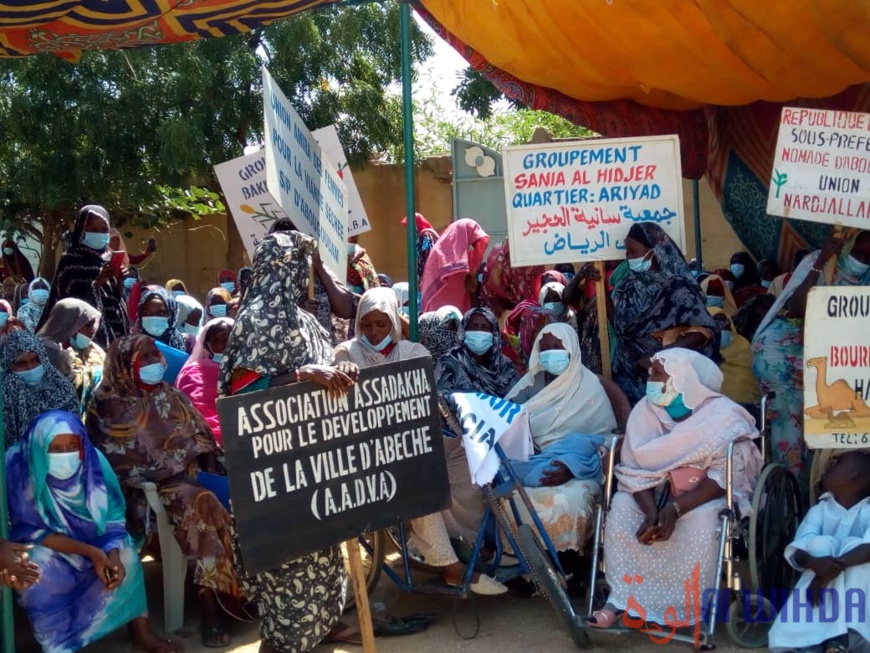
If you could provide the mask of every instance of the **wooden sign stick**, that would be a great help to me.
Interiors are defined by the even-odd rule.
[[[600,276],[600,280],[596,282],[596,302],[598,322],[599,340],[602,359],[602,373],[608,379],[612,378],[610,352],[609,330],[608,323],[606,297],[607,287],[605,265],[603,261],[595,261],[595,267],[598,271]]]
[[[360,553],[358,538],[345,541],[348,560],[348,573],[353,585],[356,608],[363,642],[363,653],[375,653],[376,649],[372,618],[371,614],[364,570]]]
[[[310,269],[308,284],[308,299],[313,300],[315,297],[315,273],[312,265]]]

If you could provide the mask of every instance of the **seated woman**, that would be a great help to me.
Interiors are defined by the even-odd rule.
[[[582,364],[577,333],[569,325],[557,323],[545,326],[536,338],[530,359],[529,372],[507,393],[507,399],[524,405],[530,414],[530,424],[536,452],[528,462],[513,462],[514,469],[521,477],[534,506],[557,551],[582,551],[591,532],[591,520],[594,504],[601,494],[601,468],[599,448],[618,425],[607,391],[599,378]],[[526,508],[520,504],[521,514]]]
[[[612,315],[611,323],[617,336],[613,354],[613,378],[634,404],[643,398],[651,356],[664,349],[678,347],[696,350],[718,362],[719,328],[713,317],[709,315],[704,297],[681,252],[661,227],[652,222],[633,224],[625,240],[627,261],[631,271],[615,286],[612,302],[608,304],[608,313]]]
[[[181,650],[180,646],[159,639],[153,632],[148,619],[143,573],[139,558],[125,527],[125,502],[117,479],[105,458],[93,447],[79,418],[67,412],[50,411],[33,420],[24,438],[7,453],[6,463],[11,537],[16,541],[33,545],[28,558],[41,569],[40,581],[16,592],[18,602],[27,614],[36,639],[45,653],[75,652],[129,622],[132,638],[140,649],[155,653],[168,653]]]
[[[105,351],[93,341],[101,316],[98,310],[80,300],[73,298],[66,298],[55,304],[46,322],[37,335],[44,343],[51,363],[66,377],[72,381],[81,407],[78,413],[84,415],[92,393],[102,378],[103,367],[105,360]]]
[[[195,338],[199,335],[203,321],[203,306],[195,299],[189,295],[184,295],[177,298],[177,326],[182,333]]]
[[[615,472],[619,485],[607,517],[604,546],[608,577],[613,585],[606,607],[594,614],[590,625],[605,628],[613,625],[619,612],[629,609],[629,596],[645,609],[645,621],[666,625],[666,611],[673,605],[683,606],[686,583],[697,573],[701,589],[714,587],[717,564],[719,513],[725,507],[727,446],[735,442],[733,465],[733,493],[742,514],[748,514],[752,488],[764,462],[752,438],[758,436],[752,416],[734,402],[721,395],[722,374],[717,365],[699,353],[681,347],[654,354],[645,398],[630,413],[620,460]],[[690,625],[703,618],[707,606],[702,606],[701,614],[678,615]],[[643,577],[643,584],[619,581],[638,576]],[[641,616],[629,610],[631,618]]]
[[[51,363],[41,340],[26,330],[12,332],[0,345],[0,372],[2,376],[3,414],[5,429],[5,441],[7,449],[22,437],[33,418],[49,410],[62,410],[74,413],[79,410],[79,403],[74,387]]]
[[[398,302],[392,289],[376,288],[366,292],[361,299],[357,314],[355,331],[357,337],[336,347],[335,358],[336,362],[349,361],[363,368],[415,358],[428,357],[428,353],[422,345],[401,339],[400,312]],[[421,554],[427,564],[441,568],[444,581],[449,585],[460,585],[466,569],[459,561],[451,544],[444,520],[439,512],[412,521],[412,544]],[[476,594],[492,595],[504,593],[508,588],[488,576],[475,573],[469,589]],[[490,330],[490,348],[492,338]]]
[[[721,309],[730,317],[734,317],[738,309],[737,308],[734,297],[723,278],[715,274],[712,274],[705,277],[700,283],[700,287],[705,297],[707,307]]]
[[[419,341],[429,352],[433,360],[433,365],[437,366],[440,360],[453,349],[457,342],[457,333],[461,319],[460,315],[458,319],[455,314],[450,311],[448,306],[437,311],[421,314],[418,320],[418,331]]]
[[[137,333],[145,334],[173,348],[183,352],[189,352],[192,347],[193,340],[179,331],[177,324],[177,304],[175,298],[163,288],[155,286],[149,286],[140,294],[137,327]]]
[[[198,410],[210,427],[218,444],[223,445],[220,423],[216,409],[217,391],[220,374],[220,365],[233,325],[233,320],[229,318],[218,318],[207,323],[198,337],[191,356],[182,368],[175,382],[176,387],[189,398],[194,408]]]
[[[44,309],[50,293],[50,283],[41,277],[37,277],[29,284],[28,291],[28,302],[19,308],[17,317],[24,325],[27,330],[34,333],[42,317]]]
[[[478,392],[503,398],[517,382],[519,376],[512,362],[501,352],[497,321],[495,315],[487,308],[473,308],[463,317],[458,333],[452,334],[456,345],[436,364],[435,373],[438,395],[446,401],[452,393],[467,393]],[[449,534],[456,539],[461,538],[468,542],[474,542],[484,517],[485,501],[481,489],[472,483],[462,439],[458,437],[444,438],[445,454],[451,491],[451,507],[442,513]]]
[[[199,596],[203,612],[202,639],[205,646],[226,646],[229,640],[219,621],[219,605],[235,617],[236,611],[235,598],[242,597],[232,548],[233,534],[231,518],[216,496],[197,483],[198,472],[221,472],[216,459],[217,447],[209,426],[181,392],[162,380],[166,363],[151,337],[137,335],[116,340],[108,351],[103,381],[95,392],[86,420],[91,441],[104,452],[119,478],[127,501],[130,532],[142,534],[147,507],[143,493],[136,488],[140,482],[154,482],[184,555],[195,562],[193,582],[200,587]]]

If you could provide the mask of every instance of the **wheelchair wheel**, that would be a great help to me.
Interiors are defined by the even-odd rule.
[[[518,527],[517,540],[521,554],[528,565],[530,569],[532,579],[539,591],[550,603],[571,634],[575,644],[579,647],[589,646],[589,640],[584,628],[580,624],[580,620],[576,615],[572,605],[554,565],[529,524],[524,523]]]
[[[753,592],[749,592],[737,597],[731,604],[729,608],[729,617],[725,627],[733,643],[742,648],[750,649],[767,647],[768,641],[768,632],[775,617],[775,611],[773,605],[768,599]]]
[[[382,571],[382,566],[386,557],[387,537],[385,530],[380,530],[364,534],[363,538],[372,549],[371,553],[360,542],[359,547],[366,578],[366,589],[370,596],[378,584]],[[352,583],[347,582],[348,594],[346,601],[346,606],[350,607],[354,606],[354,589]],[[343,556],[348,555],[343,550]]]
[[[753,588],[757,589],[789,591],[797,582],[798,572],[783,561],[784,550],[793,540],[800,522],[802,513],[800,493],[797,481],[789,471],[780,465],[770,464],[762,472],[754,492],[752,502],[753,513],[750,517],[748,546],[751,580]]]

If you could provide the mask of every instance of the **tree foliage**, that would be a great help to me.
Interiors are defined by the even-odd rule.
[[[60,235],[55,225],[69,219],[80,205],[91,202],[105,205],[117,217],[151,225],[184,215],[220,211],[212,165],[241,155],[245,146],[263,140],[261,64],[265,63],[310,129],[336,123],[350,163],[363,162],[395,146],[402,139],[401,101],[388,89],[401,78],[398,5],[394,2],[331,8],[303,13],[246,35],[118,52],[88,52],[74,65],[49,55],[0,62],[0,123],[4,131],[0,144],[0,228],[25,230],[52,247]],[[415,27],[412,36],[413,57],[420,61],[432,54],[429,39]]]

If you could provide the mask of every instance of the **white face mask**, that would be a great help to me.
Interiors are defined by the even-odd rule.
[[[80,468],[82,463],[80,454],[77,450],[73,452],[57,453],[49,453],[48,457],[49,469],[48,471],[49,475],[59,480],[67,480],[76,474]]]

